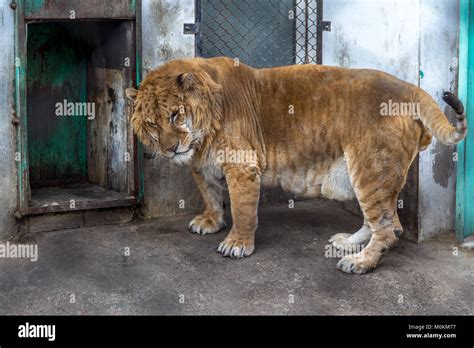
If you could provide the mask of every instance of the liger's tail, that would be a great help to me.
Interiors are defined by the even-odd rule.
[[[437,140],[446,145],[453,145],[458,143],[465,138],[467,131],[467,125],[464,107],[463,104],[459,98],[450,92],[444,92],[442,99],[456,112],[456,121],[455,126],[451,125],[445,115],[434,100],[427,95],[422,96],[421,103],[421,108],[420,119],[424,126],[434,135]]]

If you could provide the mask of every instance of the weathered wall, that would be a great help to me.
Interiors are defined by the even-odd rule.
[[[332,21],[332,32],[324,32],[323,64],[352,67],[376,68],[392,74],[402,79],[420,86],[437,99],[443,109],[447,106],[440,99],[441,92],[448,89],[455,90],[456,73],[457,41],[459,17],[458,2],[450,0],[413,0],[369,1],[333,0],[324,2],[324,19]],[[455,174],[451,148],[438,144],[434,141],[430,148],[421,153],[419,161],[418,218],[420,240],[454,228],[454,218]]]
[[[455,119],[451,109],[441,100],[442,90],[457,90],[457,80],[459,29],[459,2],[451,0],[421,0],[421,6],[420,27],[421,31],[420,42],[420,70],[424,73],[424,78],[420,80],[420,86],[431,94],[443,108],[452,121]],[[419,206],[420,238],[424,239],[445,231],[454,229],[455,207],[455,185],[456,171],[453,153],[457,147],[449,147],[434,141],[430,148],[420,154],[419,166],[420,170],[419,191]]]
[[[14,57],[14,23],[13,12],[9,6],[10,0],[0,0],[0,108],[0,195],[0,239],[4,239],[13,233],[16,229],[15,220],[13,216],[16,206],[16,165],[14,159],[15,146],[14,139],[14,128],[11,122],[10,106],[13,101]]]
[[[183,35],[183,23],[194,23],[194,0],[143,0],[142,7],[142,16],[143,26],[142,30],[143,46],[143,75],[145,76],[147,72],[172,59],[194,56],[195,45],[194,35]],[[144,166],[145,176],[145,197],[144,216],[149,217],[183,214],[196,211],[201,209],[201,198],[188,168],[177,166],[169,161],[146,157]]]

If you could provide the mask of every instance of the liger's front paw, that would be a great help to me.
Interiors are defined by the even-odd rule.
[[[221,230],[227,226],[225,222],[221,217],[220,219],[216,218],[209,217],[202,214],[200,214],[193,219],[189,224],[189,231],[202,235],[210,234],[215,233]]]
[[[340,270],[346,273],[364,274],[369,272],[376,268],[377,264],[378,263],[371,259],[365,258],[360,254],[349,255],[344,257],[338,262],[337,267]]]
[[[255,248],[253,240],[247,239],[235,239],[228,237],[223,241],[219,245],[217,251],[226,257],[237,258],[241,258],[249,256],[253,253]]]

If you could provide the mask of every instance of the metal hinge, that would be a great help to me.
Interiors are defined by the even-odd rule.
[[[321,27],[322,31],[331,31],[331,21],[320,21],[322,22],[318,25]]]
[[[199,30],[199,24],[197,23],[185,23],[184,26],[184,34],[194,34],[192,35],[198,34]]]

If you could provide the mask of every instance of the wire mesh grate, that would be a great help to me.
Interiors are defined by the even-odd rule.
[[[197,0],[197,7],[199,30],[197,41],[197,55],[206,58],[220,56],[227,56],[231,58],[238,58],[240,61],[255,67],[265,67],[309,63],[321,64],[321,29],[322,7],[322,0]]]

